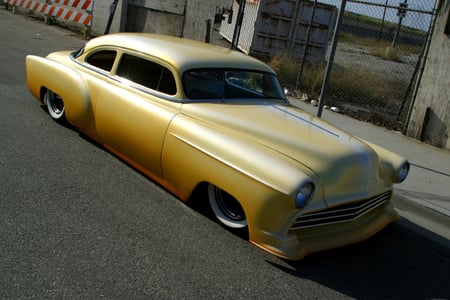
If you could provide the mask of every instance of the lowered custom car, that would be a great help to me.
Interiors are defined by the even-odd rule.
[[[405,159],[380,147],[348,134],[292,105],[287,101],[274,71],[264,63],[239,52],[185,39],[151,34],[120,33],[107,35],[90,40],[76,52],[61,51],[49,54],[46,58],[30,55],[26,57],[27,84],[32,96],[47,106],[50,117],[60,122],[67,122],[174,194],[183,201],[199,201],[199,205],[207,206],[217,222],[233,231],[245,231],[251,243],[279,257],[296,260],[310,253],[345,245],[366,239],[399,218],[391,202],[393,184],[402,182],[408,174],[409,164]]]

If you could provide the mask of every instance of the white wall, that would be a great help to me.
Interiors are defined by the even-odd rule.
[[[110,7],[114,0],[94,0],[93,17],[93,22],[91,30],[91,34],[94,36],[98,35],[102,35],[105,31],[110,14]],[[113,33],[123,31],[124,26],[125,26],[124,22],[126,21],[126,10],[127,6],[126,1],[119,0],[116,9],[110,29],[110,33]]]
[[[450,34],[445,34],[444,29],[447,22],[450,22],[450,1],[446,0],[443,4],[440,10],[434,31],[423,75],[418,90],[408,126],[407,134],[412,137],[420,139],[442,148],[450,149],[450,66]],[[428,109],[428,117],[425,116]]]

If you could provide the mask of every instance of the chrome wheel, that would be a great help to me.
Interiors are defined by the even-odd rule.
[[[245,214],[243,209],[239,202],[232,196],[219,188],[215,186],[210,184],[208,188],[208,197],[211,208],[214,215],[219,222],[228,227],[236,229],[243,228],[247,226],[247,222]]]
[[[48,89],[45,95],[45,103],[47,106],[48,111],[51,117],[55,120],[64,120],[64,113],[65,109],[64,107],[64,103],[61,97],[58,95],[49,90]]]

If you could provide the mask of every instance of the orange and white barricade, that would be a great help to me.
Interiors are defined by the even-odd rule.
[[[48,16],[55,17],[55,18],[77,23],[82,24],[87,27],[91,27],[92,23],[93,0],[48,0],[44,1],[30,0],[4,0],[5,3],[13,6],[14,8],[19,7],[39,13]]]

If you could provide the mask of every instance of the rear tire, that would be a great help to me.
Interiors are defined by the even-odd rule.
[[[44,102],[46,105],[49,113],[51,117],[55,120],[59,122],[64,122],[65,120],[65,110],[64,103],[61,97],[55,93],[50,90],[47,90],[44,97]]]
[[[208,198],[210,206],[215,218],[224,226],[235,230],[238,229],[242,229],[247,227],[247,221],[244,210],[238,201],[232,196],[221,189],[209,183],[208,190]]]

